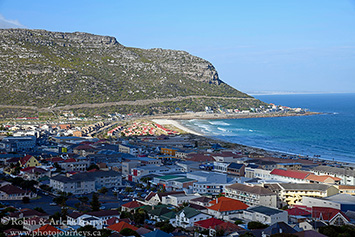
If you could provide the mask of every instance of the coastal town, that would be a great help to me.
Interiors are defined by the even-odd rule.
[[[355,221],[355,165],[322,160],[317,157],[304,157],[273,152],[212,139],[187,129],[176,121],[160,118],[151,119],[126,115],[111,114],[106,119],[94,118],[82,124],[76,124],[73,113],[65,112],[61,122],[43,122],[35,118],[17,118],[2,125],[0,146],[1,172],[0,192],[1,210],[1,232],[8,236],[33,235],[50,236],[54,235],[77,236],[269,236],[276,234],[291,234],[295,236],[323,236],[344,226],[352,226]],[[350,227],[342,231],[355,231]]]

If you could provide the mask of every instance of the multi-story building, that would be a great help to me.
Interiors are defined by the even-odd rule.
[[[317,166],[312,169],[313,172],[318,175],[329,175],[335,177],[341,178],[340,183],[342,185],[355,185],[355,170],[354,170],[350,167],[341,168],[328,166]]]
[[[64,162],[61,162],[57,164],[66,172],[75,172],[86,171],[86,170],[90,165],[90,161],[88,160],[84,160],[66,159],[68,160],[64,160]]]
[[[285,211],[277,209],[264,206],[256,206],[254,207],[250,207],[243,211],[243,213],[242,218],[247,221],[257,221],[265,224],[272,225],[278,222],[283,222],[288,223],[288,215],[287,211]]]
[[[271,207],[277,207],[277,198],[275,193],[266,188],[259,186],[252,186],[236,183],[225,187],[225,196],[231,198],[241,201],[245,203],[250,206],[254,206],[261,205]]]
[[[307,196],[310,197],[317,197],[321,198],[337,194],[340,191],[335,187],[330,185],[322,184],[300,183],[279,183],[278,185],[280,188],[279,192],[279,196],[283,201],[289,205],[296,205],[294,204],[302,205],[302,199]]]
[[[103,187],[110,188],[117,188],[122,186],[122,178],[120,173],[111,170],[109,171],[102,171],[79,173],[68,177],[64,175],[58,175],[50,178],[50,187],[58,191],[65,192],[69,192],[73,194],[84,194],[94,192]]]
[[[0,143],[0,149],[2,149],[6,151],[7,152],[17,152],[32,151],[35,149],[36,143],[36,137],[34,136],[24,136],[22,137],[5,137]]]

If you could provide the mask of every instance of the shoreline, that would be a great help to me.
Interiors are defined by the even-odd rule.
[[[283,162],[286,162],[286,160],[290,160],[293,162],[298,161],[296,162],[302,163],[306,165],[315,164],[313,165],[319,164],[317,165],[323,164],[344,165],[348,165],[355,164],[355,162],[340,161],[328,159],[317,157],[311,157],[304,155],[297,154],[281,151],[268,149],[260,147],[256,147],[228,141],[210,136],[206,134],[202,134],[198,132],[192,130],[181,124],[178,120],[172,119],[153,119],[152,121],[159,124],[164,125],[171,125],[186,132],[187,134],[191,134],[199,137],[199,139],[210,140],[222,143],[229,144],[233,144],[235,150],[236,149],[245,150],[252,153],[262,154],[265,158],[278,160],[276,159],[282,159]],[[198,117],[193,119],[199,119]],[[297,157],[293,158],[290,157]]]

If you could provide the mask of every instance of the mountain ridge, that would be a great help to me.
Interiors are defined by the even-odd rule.
[[[185,51],[155,48],[151,49],[143,49],[127,47],[119,43],[115,37],[97,35],[81,32],[54,32],[43,30],[13,29],[1,29],[0,34],[0,51],[2,59],[0,63],[0,98],[2,106],[28,106],[42,109],[47,108],[53,109],[68,106],[87,104],[103,104],[108,103],[107,107],[113,106],[109,103],[116,103],[123,101],[157,100],[156,103],[165,102],[170,98],[179,98],[183,101],[195,96],[199,98],[201,107],[206,106],[220,106],[219,101],[225,98],[248,98],[253,101],[250,105],[263,103],[233,88],[225,83],[220,79],[214,66],[206,60],[192,55]],[[158,112],[173,112],[173,108],[169,105],[163,105],[171,108],[155,111]],[[248,102],[244,102],[234,107],[249,107]],[[209,98],[216,101],[205,102]]]

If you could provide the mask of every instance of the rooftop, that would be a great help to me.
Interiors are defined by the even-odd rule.
[[[258,206],[254,207],[251,207],[246,210],[248,211],[261,213],[267,215],[273,215],[278,214],[283,212],[284,211],[280,210],[277,209],[264,206]]]
[[[268,189],[260,186],[252,186],[236,183],[225,187],[227,188],[245,192],[252,193],[260,195],[277,195]]]

